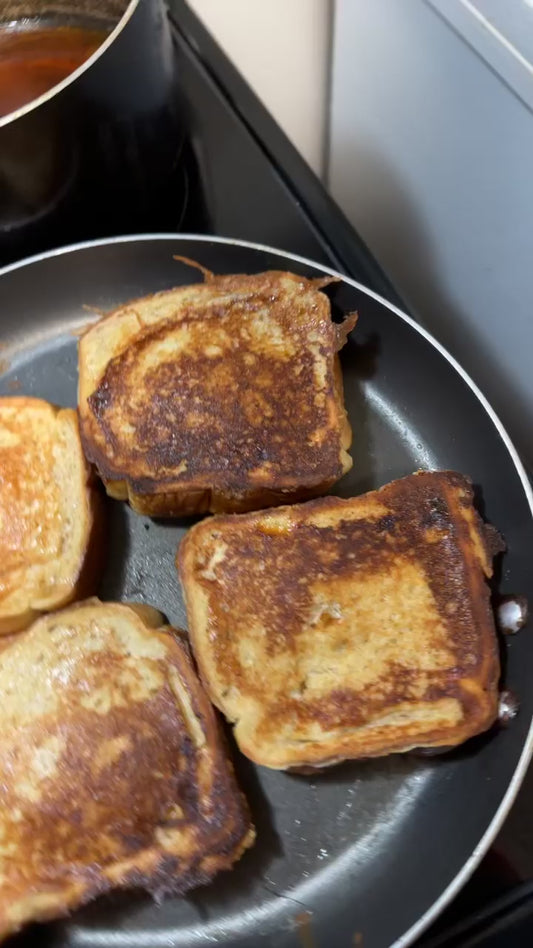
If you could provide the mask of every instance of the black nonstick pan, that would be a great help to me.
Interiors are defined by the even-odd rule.
[[[62,922],[28,931],[16,944],[77,948],[194,948],[213,944],[246,948],[378,948],[410,945],[462,886],[494,838],[512,804],[532,753],[533,682],[533,633],[526,628],[503,643],[504,684],[521,702],[517,718],[454,752],[437,757],[400,756],[335,766],[321,776],[294,776],[258,768],[237,757],[239,779],[249,799],[258,833],[257,844],[235,868],[207,887],[157,906],[139,892],[103,898]],[[451,468],[468,474],[479,488],[479,503],[485,516],[504,533],[508,547],[502,562],[499,591],[533,596],[533,498],[524,470],[507,434],[480,392],[456,362],[409,318],[360,285],[345,278],[329,290],[336,312],[358,309],[361,320],[342,353],[346,401],[354,434],[352,471],[340,482],[335,492],[348,497],[420,468]],[[217,273],[284,269],[314,277],[325,269],[299,257],[239,241],[163,235],[120,239],[68,248],[10,267],[0,274],[1,394],[34,394],[64,405],[76,405],[77,331],[96,315],[86,308],[105,310],[131,298],[198,279],[198,273],[172,257],[174,253],[190,257]],[[109,565],[99,594],[103,597],[152,602],[176,625],[185,625],[185,614],[173,558],[187,524],[156,522],[133,514],[125,504],[109,501]]]

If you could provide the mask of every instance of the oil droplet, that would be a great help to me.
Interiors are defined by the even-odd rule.
[[[529,612],[528,604],[526,598],[522,596],[505,596],[501,600],[497,608],[496,615],[499,628],[505,634],[515,634],[527,623]]]
[[[518,700],[514,694],[510,691],[506,690],[501,692],[499,697],[498,718],[500,725],[507,726],[518,714],[520,705]]]

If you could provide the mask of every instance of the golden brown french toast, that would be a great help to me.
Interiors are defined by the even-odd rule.
[[[289,273],[271,271],[254,275],[207,276],[206,283],[182,287],[128,303],[90,327],[79,342],[79,411],[82,437],[87,457],[95,463],[110,496],[129,500],[135,511],[156,516],[174,516],[212,511],[242,511],[322,494],[349,469],[351,433],[344,406],[338,353],[357,318],[352,314],[341,326],[332,322],[329,301],[320,289],[332,279],[311,280]]]
[[[156,896],[181,892],[203,883],[238,859],[254,838],[246,804],[237,787],[212,708],[197,679],[187,648],[173,629],[162,626],[163,618],[149,606],[103,603],[92,599],[40,619],[0,653],[0,690],[3,696],[0,723],[0,832],[0,938],[16,931],[28,922],[59,917],[109,889],[130,887],[145,888]]]
[[[274,768],[324,766],[348,758],[371,757],[423,747],[451,747],[488,728],[497,716],[499,667],[498,648],[486,579],[492,575],[492,555],[503,547],[496,531],[484,524],[473,506],[469,479],[454,472],[422,472],[391,483],[377,491],[349,500],[331,497],[251,514],[213,517],[192,527],[182,542],[177,559],[185,596],[191,641],[200,673],[211,699],[233,725],[238,747],[253,761]]]
[[[0,634],[8,634],[24,628],[40,614],[64,605],[79,596],[94,592],[101,561],[100,539],[102,534],[101,501],[95,480],[82,452],[76,411],[69,409],[60,409],[40,399],[22,396],[0,398]]]

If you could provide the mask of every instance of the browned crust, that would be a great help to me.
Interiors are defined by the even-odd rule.
[[[107,534],[106,500],[99,481],[93,468],[87,463],[87,485],[88,503],[91,522],[87,544],[84,556],[77,579],[68,600],[61,604],[61,608],[77,601],[85,599],[93,595],[97,589],[106,564],[107,554],[106,538]]]
[[[97,323],[100,324],[105,321],[110,321],[126,309],[134,310],[139,304],[163,298],[169,293],[182,290],[185,286],[177,285],[168,290],[161,290],[145,296],[132,299],[120,304],[107,312],[103,313],[95,307],[85,307],[96,314],[101,313],[101,318],[93,321],[82,328],[82,335],[88,335]],[[308,279],[299,275],[291,274],[299,281],[313,285],[318,291],[332,284],[340,282],[338,277],[328,276]],[[211,279],[204,281],[223,287],[228,287],[243,278],[248,278],[250,274],[232,274],[230,275],[213,275]],[[348,334],[356,325],[358,317],[357,313],[348,313],[344,323],[338,325],[341,332],[341,325],[346,325]],[[210,273],[197,262],[176,254],[174,259],[188,262],[192,266],[196,266],[204,273]],[[273,275],[284,271],[265,271],[264,273],[256,276]],[[339,351],[344,345],[346,340],[337,346]],[[142,332],[143,328],[138,331]]]
[[[105,563],[105,546],[106,530],[105,503],[100,484],[91,465],[85,459],[85,498],[89,522],[86,545],[80,564],[79,572],[69,592],[57,600],[52,608],[61,608],[76,600],[92,595],[96,591]],[[41,615],[50,610],[28,608],[26,613],[16,616],[0,616],[0,636],[16,633],[26,628]],[[38,406],[48,404],[58,416],[61,412],[76,415],[75,410],[62,408],[40,399],[29,396],[2,397],[2,403],[14,405],[23,403],[27,406],[33,402]],[[83,457],[80,428],[78,423],[78,436]]]
[[[30,898],[42,892],[55,897],[52,905],[35,909],[30,904],[27,915],[13,924],[4,912],[16,901],[8,886],[19,883],[14,859],[11,879],[4,880],[4,895],[0,894],[0,938],[16,932],[28,921],[42,921],[61,917],[110,889],[143,888],[158,899],[170,894],[180,894],[209,881],[218,872],[229,868],[253,842],[255,835],[245,799],[238,788],[220,727],[212,708],[199,683],[181,631],[166,627],[153,630],[153,637],[165,645],[168,670],[175,669],[186,691],[195,717],[205,738],[205,747],[198,749],[175,731],[184,725],[172,724],[177,708],[162,691],[156,705],[142,704],[143,714],[133,707],[101,717],[85,711],[77,724],[71,716],[56,721],[57,733],[64,734],[74,728],[76,736],[66,758],[62,759],[61,783],[44,787],[50,795],[34,812],[32,824],[27,826],[32,848],[27,894]],[[176,786],[176,797],[185,811],[183,819],[161,821],[158,826],[168,832],[183,825],[192,837],[184,858],[162,848],[155,835],[158,825],[145,826],[146,814],[137,810],[139,795],[162,792],[150,768],[153,740],[160,745],[154,761],[167,754],[168,785],[161,802],[172,800],[172,786]],[[111,769],[96,779],[91,765],[103,742],[118,733],[129,720],[131,729],[160,722],[160,735],[155,734],[151,745],[139,743],[139,754],[126,760],[128,778]],[[100,834],[131,841],[113,856],[84,861],[84,808],[94,800],[101,808],[116,792],[116,812],[98,829],[94,826],[86,842],[89,854],[97,846]],[[128,606],[90,600],[39,621],[52,623],[63,615],[70,618],[88,606],[101,611],[100,622],[105,622],[105,609],[130,610]],[[208,796],[198,795],[197,779],[202,757],[208,768],[210,788]],[[160,743],[173,732],[182,757],[173,761]],[[43,863],[43,873],[36,870],[43,853],[48,853],[48,863]],[[113,657],[107,659],[108,681],[112,682]],[[70,835],[58,834],[70,819]],[[63,846],[66,855],[63,863],[56,858]],[[185,778],[180,760],[187,761],[188,772]],[[85,745],[79,729],[94,745]],[[116,877],[114,866],[126,866]],[[131,780],[129,796],[124,779]],[[152,843],[143,842],[152,831]],[[8,783],[2,795],[10,794]]]
[[[213,702],[226,712],[225,698],[213,676],[214,668],[228,687],[246,688],[246,674],[235,652],[244,630],[240,615],[266,629],[271,655],[291,653],[298,664],[300,616],[306,614],[306,580],[320,572],[323,577],[349,576],[353,566],[346,557],[355,553],[368,578],[369,589],[386,566],[400,556],[421,566],[456,658],[445,675],[432,675],[423,698],[428,707],[442,699],[455,698],[462,709],[462,720],[449,726],[429,720],[426,724],[374,727],[365,733],[356,731],[368,721],[405,704],[419,671],[390,664],[383,700],[377,698],[375,682],[362,692],[353,692],[345,679],[332,684],[329,694],[320,700],[295,701],[271,677],[263,717],[252,732],[237,728],[236,735],[241,750],[255,762],[276,767],[325,766],[346,758],[378,756],[419,747],[454,746],[487,729],[497,717],[499,657],[487,578],[492,575],[492,556],[503,547],[494,529],[486,526],[472,506],[473,492],[468,478],[454,472],[422,472],[384,486],[380,491],[352,500],[329,497],[298,506],[266,512],[271,516],[271,531],[257,526],[262,514],[215,518],[192,527],[179,548],[177,560],[188,612],[190,635],[201,676]],[[224,580],[211,581],[200,576],[204,545],[214,533],[231,549],[230,564],[224,567]],[[293,717],[301,734],[310,725],[319,723],[328,737],[283,746],[275,730]],[[388,512],[376,520],[350,524],[350,509],[375,498]],[[327,531],[306,525],[314,515],[333,512],[337,526],[329,537]],[[210,640],[208,647],[196,601],[199,589],[208,601]],[[283,520],[292,526],[281,527],[281,543],[275,524]],[[257,580],[256,563],[264,564]]]
[[[115,444],[116,438],[106,419],[113,417],[110,407],[116,397],[120,397],[121,381],[126,376],[124,367],[138,349],[150,344],[155,338],[170,331],[176,321],[168,319],[142,329],[128,341],[125,348],[110,360],[97,387],[79,409],[82,441],[86,455],[96,466],[110,496],[128,500],[137,512],[153,516],[178,516],[208,512],[242,512],[266,506],[305,500],[322,494],[351,467],[351,459],[347,453],[351,440],[351,432],[343,402],[342,377],[337,354],[356,322],[357,314],[350,314],[343,325],[331,324],[329,358],[331,362],[331,398],[336,418],[329,422],[331,429],[321,452],[316,452],[311,464],[305,462],[295,443],[291,465],[298,454],[300,461],[298,472],[284,476],[284,461],[278,471],[276,462],[270,484],[256,484],[249,473],[259,461],[247,456],[245,449],[237,448],[238,464],[233,456],[230,463],[212,467],[217,451],[209,449],[210,465],[204,470],[172,473],[172,461],[165,460],[165,474],[161,473],[161,460],[152,441],[154,456],[153,475],[147,476],[137,473],[135,456]],[[209,284],[225,292],[249,286],[248,308],[252,309],[256,282],[260,299],[280,276],[289,277],[321,297],[320,308],[329,314],[329,301],[317,290],[332,279],[310,280],[290,274],[279,274],[272,272],[249,277],[238,275],[209,278]],[[294,438],[277,438],[276,422],[266,441],[268,452],[279,451],[281,443],[288,449]],[[155,432],[161,428],[153,414],[156,397],[151,400],[150,417],[146,416],[146,433],[149,423]],[[204,451],[202,444],[187,453],[188,465]],[[135,415],[134,424],[144,425],[142,412]],[[122,307],[100,321],[100,325],[127,307]],[[181,327],[190,316],[181,314],[177,321]],[[212,445],[215,439],[206,433],[205,441]],[[243,433],[243,446],[252,440]],[[137,300],[126,306],[134,312]],[[298,399],[295,397],[294,411],[298,413]],[[213,403],[213,416],[217,416],[217,405]],[[164,298],[164,294],[154,294],[153,299]],[[164,418],[168,416],[168,406],[164,405]],[[183,443],[178,440],[179,451],[183,452]],[[283,388],[281,382],[270,391]],[[220,396],[219,412],[224,399]]]
[[[335,476],[312,487],[304,487],[292,490],[256,490],[232,497],[221,491],[207,490],[154,493],[144,493],[133,490],[129,485],[125,492],[121,482],[117,490],[116,482],[110,482],[104,479],[104,484],[110,496],[116,499],[127,500],[137,514],[153,517],[175,517],[200,515],[207,513],[219,514],[224,513],[236,514],[284,504],[288,502],[304,502],[321,495],[336,483],[339,477]]]
[[[352,460],[347,452],[351,446],[353,433],[345,406],[344,399],[344,388],[342,370],[338,354],[336,354],[334,360],[334,368],[333,366],[335,391],[341,436],[341,447],[344,453],[343,460],[344,473],[351,469],[352,465]]]

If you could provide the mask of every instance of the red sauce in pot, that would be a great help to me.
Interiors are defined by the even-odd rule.
[[[86,61],[107,37],[106,31],[72,27],[57,26],[52,28],[22,29],[0,29],[0,118],[27,104],[59,83]]]

